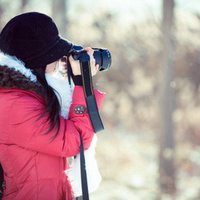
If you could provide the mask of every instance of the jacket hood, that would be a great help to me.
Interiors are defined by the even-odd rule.
[[[25,64],[14,56],[11,56],[4,53],[0,51],[0,88],[15,88],[27,90],[32,90],[37,92],[41,86],[37,80],[37,78],[29,68],[26,68]]]
[[[15,71],[18,71],[19,72],[29,79],[33,82],[37,82],[37,80],[36,76],[32,73],[30,69],[26,68],[23,62],[18,59],[14,56],[11,56],[0,51],[0,67],[6,67]]]

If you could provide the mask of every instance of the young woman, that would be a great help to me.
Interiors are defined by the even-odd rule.
[[[75,60],[68,54],[73,45],[60,37],[56,25],[49,16],[39,13],[31,12],[19,15],[10,20],[3,29],[0,35],[0,162],[3,169],[4,178],[5,182],[3,194],[3,200],[72,200],[74,197],[71,185],[64,171],[68,168],[67,157],[76,156],[79,152],[81,134],[85,150],[89,148],[94,136],[94,134],[87,111],[82,85],[79,62]],[[90,55],[92,75],[96,74],[98,70],[98,65],[95,65],[92,48],[84,48]],[[99,110],[103,100],[104,94],[95,89],[95,95]],[[69,78],[68,68],[66,60],[69,57],[73,75]],[[70,78],[73,78],[73,83],[69,83]]]

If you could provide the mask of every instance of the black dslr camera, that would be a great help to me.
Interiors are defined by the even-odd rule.
[[[92,48],[94,51],[94,58],[96,62],[96,64],[99,64],[99,71],[105,71],[109,69],[111,65],[111,52],[110,54],[109,50],[100,48]],[[86,53],[86,52],[83,48],[83,47],[75,45],[73,45],[72,50],[71,48],[70,53],[75,60],[80,60],[82,55]]]
[[[104,128],[103,124],[101,120],[99,112],[97,107],[96,100],[94,94],[92,81],[91,74],[89,67],[89,63],[90,59],[89,56],[85,50],[81,46],[73,45],[69,53],[75,60],[79,60],[79,61],[81,65],[81,73],[83,82],[83,86],[88,113],[95,133],[96,132],[103,130]],[[107,49],[97,48],[91,48],[95,51],[93,55],[96,63],[94,64],[99,64],[99,71],[105,71],[109,69],[111,65],[111,54]]]

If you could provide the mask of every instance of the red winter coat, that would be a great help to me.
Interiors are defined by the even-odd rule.
[[[79,138],[79,133],[82,134],[84,145],[86,149],[88,148],[92,139],[94,133],[87,113],[83,114],[77,114],[73,111],[77,105],[85,105],[83,90],[81,86],[76,86],[72,98],[72,103],[69,114],[69,119],[66,120],[60,116],[61,126],[58,136],[52,141],[51,140],[52,136],[56,133],[53,131],[46,135],[42,134],[49,129],[49,125],[46,121],[46,117],[36,120],[44,110],[44,105],[42,99],[33,92],[31,92],[19,89],[10,89],[0,88],[0,163],[2,164],[4,171],[4,176],[6,183],[3,200],[69,200],[73,199],[70,185],[64,172],[67,167],[66,158],[75,155],[79,153],[79,147],[80,143]],[[95,94],[98,106],[100,108],[104,95],[96,90]],[[66,125],[66,129],[64,132],[64,125]]]

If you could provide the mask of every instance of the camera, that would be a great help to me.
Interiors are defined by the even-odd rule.
[[[96,64],[99,64],[99,71],[105,71],[109,69],[111,65],[111,54],[109,50],[108,49],[98,48],[91,48],[94,50],[94,54],[93,54]],[[75,60],[80,60],[81,56],[86,53],[87,53],[83,48],[82,46],[74,45],[73,44],[71,51],[70,49],[70,53]]]

